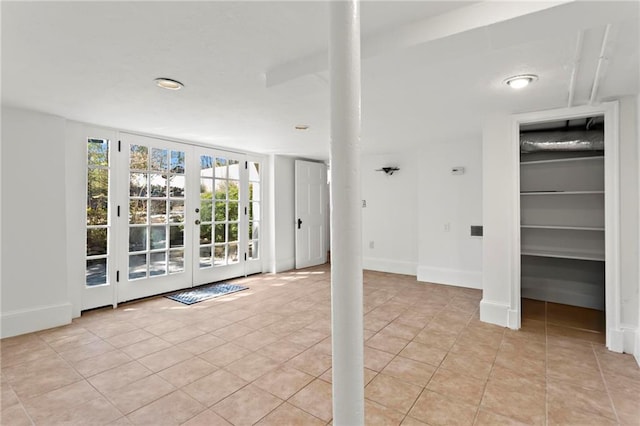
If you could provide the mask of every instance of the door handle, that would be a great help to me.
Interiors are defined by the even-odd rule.
[[[297,224],[297,228],[300,229],[301,229],[302,220],[299,218],[298,217]]]
[[[195,224],[198,225],[200,225],[201,221],[199,220],[195,220]]]

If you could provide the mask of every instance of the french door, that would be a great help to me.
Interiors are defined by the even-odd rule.
[[[189,211],[188,163],[193,149],[186,145],[135,135],[121,134],[121,159],[119,171],[120,178],[118,208],[118,240],[116,248],[118,252],[118,301],[125,301],[170,291],[191,286],[192,264],[192,247],[193,231],[189,225],[191,218]]]
[[[217,151],[203,148],[195,148],[195,156],[198,173],[197,179],[198,195],[193,207],[195,216],[194,261],[194,285],[220,280],[261,271],[259,230],[261,222],[261,210],[260,163],[242,154]]]
[[[260,243],[261,207],[261,162],[258,158],[131,134],[120,133],[118,142],[114,140],[115,134],[94,136],[87,139],[87,241],[86,278],[83,295],[82,310],[108,305],[253,273],[261,272]]]

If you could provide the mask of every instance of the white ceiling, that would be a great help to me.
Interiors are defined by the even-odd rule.
[[[329,150],[329,106],[326,61],[328,37],[328,6],[326,2],[14,2],[2,1],[2,104],[45,112],[94,124],[249,151],[327,158]],[[452,141],[481,135],[481,118],[489,111],[521,112],[567,106],[572,71],[574,66],[578,33],[584,41],[578,55],[574,105],[588,104],[606,25],[611,24],[596,102],[639,93],[639,10],[637,1],[501,2],[363,1],[361,14],[363,38],[362,135],[364,152],[379,153],[411,148],[434,141]],[[504,78],[521,73],[538,73],[539,81],[516,93],[503,84]],[[180,92],[163,91],[152,84],[155,77],[169,77],[182,81],[186,87]],[[298,123],[312,126],[303,132],[292,129]]]

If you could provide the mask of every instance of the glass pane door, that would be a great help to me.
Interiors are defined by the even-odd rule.
[[[113,253],[113,184],[113,151],[115,132],[86,126],[84,130],[86,136],[84,140],[86,148],[86,192],[85,253],[85,278],[82,298],[81,309],[88,309],[115,304],[114,289],[116,271]]]
[[[195,238],[196,246],[193,250],[199,255],[194,271],[194,284],[201,284],[244,275],[245,250],[247,238],[247,203],[246,184],[246,163],[242,155],[218,152],[201,148],[197,152],[199,172],[198,184],[200,193],[195,213],[199,215]]]
[[[119,300],[128,300],[191,286],[190,264],[187,260],[190,253],[186,244],[190,229],[186,221],[187,191],[187,161],[191,148],[187,146],[139,136],[129,136],[123,139],[122,149],[127,157],[126,166],[126,195],[124,224],[121,228],[121,249],[126,246],[125,254],[121,264],[120,279],[123,284],[119,293]]]
[[[260,233],[262,221],[262,206],[261,163],[256,159],[250,159],[247,162],[248,198],[248,223],[247,230],[248,234],[247,255],[246,274],[258,273],[262,271],[262,264],[260,252],[261,244],[261,237]]]

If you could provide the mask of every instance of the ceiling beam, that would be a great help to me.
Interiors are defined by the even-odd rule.
[[[523,2],[501,2],[485,1],[461,8],[433,17],[402,26],[394,30],[380,33],[362,39],[362,58],[369,58],[388,52],[407,48],[468,31],[492,25],[501,22],[544,10],[575,1],[576,0],[555,0],[557,1]],[[322,72],[328,70],[328,54],[326,50],[318,53],[303,57],[275,66],[266,72],[266,87],[272,87],[306,75]]]

